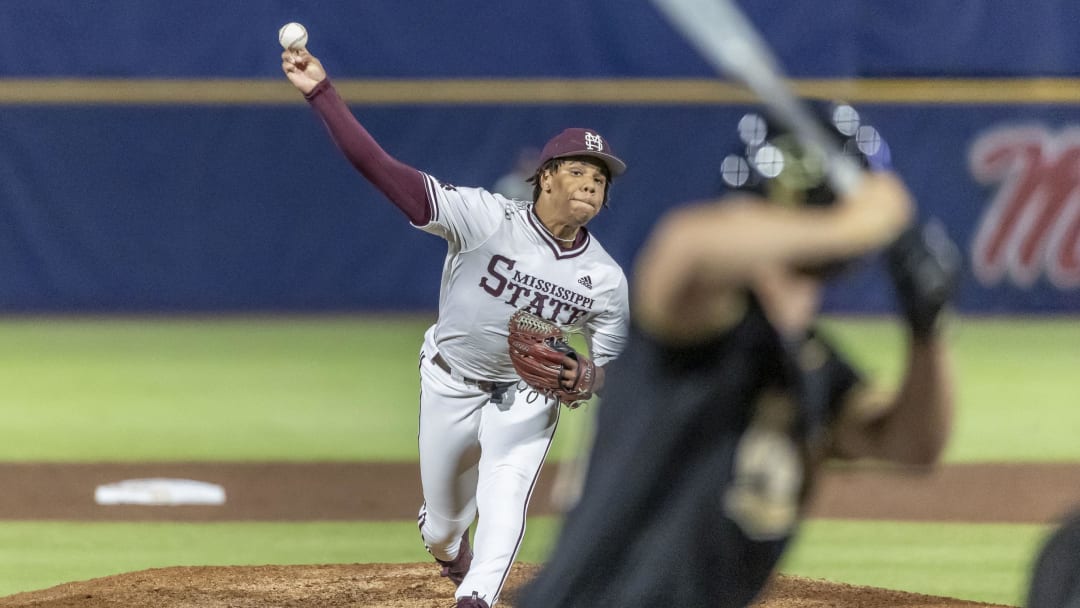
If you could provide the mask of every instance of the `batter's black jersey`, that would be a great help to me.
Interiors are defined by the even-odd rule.
[[[661,345],[634,327],[627,350],[609,367],[603,399],[597,410],[596,436],[580,503],[568,513],[556,545],[539,577],[524,589],[516,605],[526,608],[742,607],[750,603],[768,579],[798,521],[809,480],[808,454],[815,453],[849,390],[859,382],[858,374],[813,332],[796,340],[785,340],[773,329],[752,297],[749,310],[738,325],[707,343],[679,349]]]

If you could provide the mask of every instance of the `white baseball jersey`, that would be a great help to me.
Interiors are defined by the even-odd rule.
[[[509,199],[481,188],[462,188],[443,183],[424,173],[431,209],[431,222],[418,228],[448,240],[448,253],[443,268],[438,319],[434,330],[435,346],[452,368],[466,377],[499,382],[517,381],[507,348],[507,322],[515,309],[525,308],[572,331],[581,331],[596,365],[603,365],[618,355],[625,345],[628,331],[628,283],[621,268],[588,231],[573,249],[563,249],[533,212],[532,203]]]

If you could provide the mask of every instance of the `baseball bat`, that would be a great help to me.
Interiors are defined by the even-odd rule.
[[[767,44],[750,21],[732,0],[652,0],[656,7],[714,69],[749,88],[762,102],[767,112],[777,121],[789,129],[805,148],[820,154],[824,160],[829,184],[838,195],[848,192],[861,180],[862,170],[850,159],[845,156],[840,146],[815,117],[807,105],[798,98],[787,84],[784,73]]]

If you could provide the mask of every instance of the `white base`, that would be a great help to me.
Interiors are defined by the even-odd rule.
[[[184,479],[149,478],[145,479],[132,479],[98,486],[95,491],[95,503],[102,505],[132,504],[143,505],[220,505],[225,503],[225,492],[223,487],[213,483]]]

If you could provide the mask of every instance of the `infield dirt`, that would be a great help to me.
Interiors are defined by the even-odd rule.
[[[199,521],[404,520],[413,518],[421,498],[415,463],[168,463],[110,464],[0,463],[0,520]],[[415,564],[346,564],[311,566],[192,567],[153,569],[73,583],[0,598],[0,608],[99,608],[120,606],[134,608],[206,608],[286,606],[417,608],[447,608],[452,606],[453,585],[438,576],[434,563]],[[1051,523],[1080,503],[1080,466],[1073,464],[979,464],[946,466],[926,474],[889,473],[863,468],[832,468],[822,477],[810,510],[810,517],[936,521]],[[881,607],[962,608],[984,604],[779,575],[758,605],[764,608],[876,608]],[[93,504],[95,486],[122,480],[149,477],[185,478],[222,484],[228,493],[226,504],[218,506],[105,506]],[[533,515],[557,512],[550,495],[557,472],[548,466],[529,511]],[[537,570],[535,565],[517,564],[499,606],[512,608],[515,590]]]

